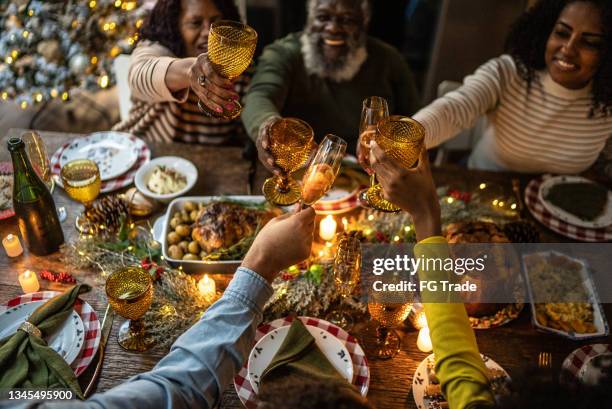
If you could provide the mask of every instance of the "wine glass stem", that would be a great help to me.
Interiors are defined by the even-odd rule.
[[[376,175],[373,171],[370,175],[370,187],[371,187],[375,186],[376,182]]]
[[[387,345],[389,333],[389,329],[385,326],[381,325],[377,328],[377,342],[379,346],[381,349],[385,347]]]
[[[141,318],[134,320],[135,319],[130,320],[129,328],[132,333],[139,335],[143,332],[144,328],[143,322],[142,318]]]
[[[289,191],[289,178],[285,175],[280,175],[282,176],[278,176],[277,189],[280,193],[285,193]]]

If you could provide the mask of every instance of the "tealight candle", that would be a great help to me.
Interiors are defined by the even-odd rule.
[[[209,302],[213,300],[216,295],[216,285],[214,280],[210,278],[206,273],[198,283],[198,287],[199,291],[204,298],[209,301]]]
[[[337,227],[337,223],[331,215],[327,215],[320,223],[319,230],[319,234],[322,239],[326,241],[332,240],[335,235]]]
[[[25,270],[23,273],[19,274],[18,279],[24,293],[36,292],[40,288],[38,280],[36,275],[33,271],[29,270]]]
[[[419,330],[419,332],[417,340],[417,346],[420,351],[425,352],[431,352],[433,348],[432,343],[430,336],[430,332],[428,327],[424,327]]]
[[[23,249],[20,242],[18,236],[12,234],[8,234],[2,241],[3,246],[9,258],[10,257],[17,257],[23,253]]]

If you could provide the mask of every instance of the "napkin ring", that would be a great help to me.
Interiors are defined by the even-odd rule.
[[[24,321],[19,327],[18,330],[24,331],[25,332],[31,335],[38,336],[36,337],[42,338],[42,333],[35,325],[28,321]]]

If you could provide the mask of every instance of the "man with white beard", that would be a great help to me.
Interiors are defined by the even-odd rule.
[[[391,46],[366,34],[371,11],[367,0],[309,0],[307,4],[308,12],[307,22],[303,32],[291,34],[266,47],[260,59],[245,102],[242,118],[249,136],[256,142],[259,158],[266,167],[277,174],[280,170],[275,165],[269,151],[268,131],[271,125],[282,117],[296,117],[306,121],[314,128],[316,141],[320,141],[328,133],[333,133],[345,139],[349,144],[347,151],[354,154],[357,143],[362,101],[369,96],[380,96],[388,101],[390,114],[412,115],[418,107],[418,101],[411,71],[399,52]]]

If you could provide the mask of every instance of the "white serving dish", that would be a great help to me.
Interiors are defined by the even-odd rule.
[[[136,174],[134,181],[137,189],[147,197],[166,203],[187,193],[193,187],[196,182],[198,177],[198,173],[197,169],[193,163],[183,158],[174,156],[166,156],[153,159],[141,167]],[[158,194],[151,191],[147,188],[147,183],[156,166],[164,166],[175,170],[186,176],[187,184],[182,190],[168,194]]]
[[[605,314],[600,303],[599,298],[587,266],[582,260],[567,256],[566,254],[554,251],[546,251],[527,254],[523,254],[522,258],[523,268],[525,275],[532,313],[532,322],[535,327],[542,331],[554,333],[574,340],[582,340],[606,336],[609,334],[609,329]],[[525,258],[531,255],[537,255],[547,257],[554,255],[565,257],[575,262],[579,262],[582,267],[580,271],[582,282],[589,296],[589,300],[593,308],[594,318],[593,323],[597,330],[595,333],[579,333],[569,332],[542,325],[537,319],[535,302],[533,291]]]
[[[164,257],[169,263],[175,267],[181,266],[184,271],[188,273],[203,273],[232,274],[240,265],[243,260],[225,260],[217,261],[187,260],[180,260],[172,258],[168,255],[167,248],[166,238],[171,229],[170,222],[172,214],[183,209],[184,203],[190,201],[196,204],[202,203],[207,204],[211,202],[225,199],[241,201],[256,204],[260,204],[265,202],[265,198],[260,196],[237,195],[239,196],[201,196],[181,197],[174,200],[169,204],[165,215],[161,221],[158,219],[155,224],[162,223],[163,227],[161,237],[154,237],[162,244],[162,253]]]

